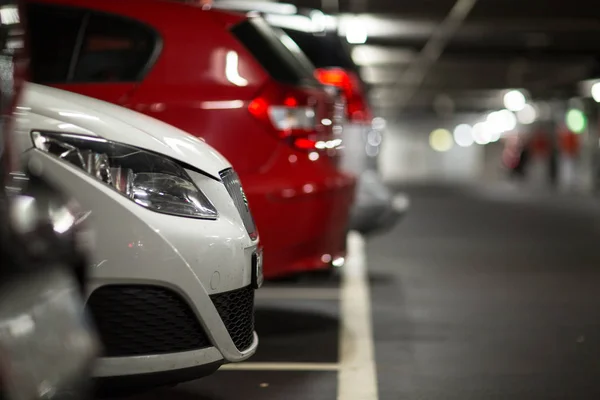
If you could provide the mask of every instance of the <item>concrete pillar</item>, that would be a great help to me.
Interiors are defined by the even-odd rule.
[[[589,118],[588,138],[587,143],[587,149],[589,160],[589,184],[590,192],[596,194],[600,194],[600,112],[600,106],[592,99],[588,99],[586,109],[588,110]]]
[[[590,193],[594,191],[596,181],[595,174],[596,167],[595,166],[596,151],[598,146],[597,123],[597,117],[596,106],[589,101],[592,99],[586,99],[582,101],[582,109],[587,117],[588,123],[584,132],[580,134],[581,142],[580,140],[581,147],[579,159],[579,166],[578,171],[581,177],[580,182],[580,188],[583,192]]]

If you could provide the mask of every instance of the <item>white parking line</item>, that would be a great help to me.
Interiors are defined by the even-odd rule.
[[[264,298],[299,298],[302,292],[302,298],[307,298],[318,293],[323,297],[339,295],[340,301],[340,330],[339,339],[340,363],[322,363],[246,362],[238,364],[230,364],[223,366],[221,370],[236,371],[338,371],[338,400],[378,400],[378,391],[373,339],[372,335],[370,298],[363,238],[359,233],[351,232],[348,237],[348,255],[346,264],[341,270],[342,280],[340,292],[326,289],[296,289],[296,293],[286,293],[287,289],[278,289],[272,288],[265,293]]]
[[[340,365],[336,363],[304,363],[268,362],[260,362],[256,363],[248,362],[237,364],[228,364],[221,367],[221,370],[264,371],[339,371]]]
[[[346,265],[342,269],[341,306],[340,353],[340,370],[338,374],[338,400],[378,400],[378,392],[373,340],[371,324],[371,316],[370,297],[366,267],[366,263],[363,238],[357,233],[351,232],[348,237],[348,256]]]

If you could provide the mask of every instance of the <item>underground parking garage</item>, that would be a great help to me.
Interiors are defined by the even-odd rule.
[[[97,397],[135,399],[357,399],[596,399],[600,394],[598,295],[599,150],[600,52],[600,10],[584,0],[444,0],[415,2],[380,0],[254,0],[87,2],[80,0],[28,0],[25,5],[31,73],[15,111],[15,134],[28,165],[41,165],[46,178],[87,209],[97,246],[90,250],[86,295],[80,300],[99,342],[87,378],[100,388]],[[1,23],[9,27],[20,22],[15,9],[0,9]]]

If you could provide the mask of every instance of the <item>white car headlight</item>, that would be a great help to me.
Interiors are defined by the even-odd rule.
[[[127,145],[113,142],[97,137],[49,132],[33,131],[31,135],[34,145],[38,149],[54,155],[78,167],[138,204],[153,211],[178,216],[205,219],[216,219],[218,214],[214,206],[193,182],[182,166],[168,157]]]

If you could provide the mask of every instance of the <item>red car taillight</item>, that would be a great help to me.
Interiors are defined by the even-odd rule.
[[[260,119],[269,121],[273,126],[280,137],[284,138],[294,136],[302,135],[316,131],[316,122],[315,120],[316,112],[313,107],[305,106],[299,106],[296,98],[292,97],[288,97],[282,105],[274,105],[269,103],[266,99],[259,97],[251,102],[249,106],[250,112],[256,117]]]
[[[357,122],[370,122],[373,118],[363,91],[361,82],[356,74],[340,68],[320,68],[315,70],[315,76],[322,84],[336,87],[340,89],[346,102],[346,107],[347,117],[350,121]]]
[[[332,121],[333,111],[332,104],[320,104],[318,100],[298,90],[290,90],[283,96],[278,95],[276,90],[272,91],[267,90],[248,104],[248,110],[253,116],[270,127],[279,138],[289,141],[294,147],[304,150],[327,150],[335,149],[341,144],[341,140],[332,139]]]

